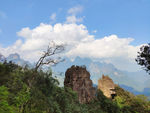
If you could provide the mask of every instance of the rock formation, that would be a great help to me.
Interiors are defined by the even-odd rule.
[[[115,85],[111,78],[110,78],[107,76],[102,75],[102,78],[98,80],[98,89],[100,89],[106,97],[111,98],[113,99],[116,95],[115,89]]]
[[[76,91],[78,95],[79,102],[82,103],[87,103],[92,100],[95,96],[95,92],[96,92],[95,88],[93,87],[92,80],[90,78],[90,74],[86,69],[86,67],[73,66],[67,70],[65,74],[64,86],[72,88],[72,90]]]

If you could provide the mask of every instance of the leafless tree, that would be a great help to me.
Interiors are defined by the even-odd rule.
[[[55,65],[59,63],[60,62],[64,61],[65,60],[60,57],[56,57],[56,55],[57,55],[64,51],[65,47],[64,49],[64,45],[58,45],[53,42],[51,42],[48,46],[46,51],[45,52],[44,50],[42,55],[37,62],[35,66],[35,70],[32,75],[30,79],[29,78],[28,82],[30,89],[33,85],[35,81],[36,76],[38,69],[44,65]]]
[[[35,68],[36,72],[39,68],[40,67],[44,65],[55,65],[60,62],[64,61],[65,60],[60,57],[54,57],[58,54],[59,54],[64,51],[65,47],[64,49],[64,45],[60,44],[62,45],[58,45],[53,42],[51,42],[48,46],[47,50],[43,52],[42,56],[40,58],[37,62]]]

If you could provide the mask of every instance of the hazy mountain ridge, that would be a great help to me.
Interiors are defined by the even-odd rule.
[[[93,61],[89,58],[84,58],[76,57],[72,62],[69,58],[65,57],[65,61],[60,63],[55,66],[52,67],[53,72],[55,77],[56,75],[59,80],[61,85],[63,85],[63,81],[65,73],[66,70],[73,65],[80,65],[78,66],[84,65],[86,66],[88,71],[90,72],[91,76],[91,78],[94,84],[97,84],[98,79],[101,78],[102,74],[107,75],[108,75],[112,78],[115,83],[121,85],[121,87],[124,86],[126,86],[122,88],[128,89],[128,87],[134,88],[135,92],[134,91],[130,89],[129,91],[133,92],[135,95],[137,92],[141,92],[145,91],[146,88],[148,88],[150,79],[149,78],[149,77],[144,71],[132,72],[123,71],[118,69],[112,64],[105,63],[103,62]],[[26,64],[30,66],[31,66],[31,63],[20,58],[19,54],[14,53],[16,54],[10,54],[6,59],[9,61],[13,61],[13,62],[22,66],[26,66],[24,65]]]
[[[149,76],[145,73],[147,72],[140,70],[142,71],[132,72],[124,71],[117,69],[113,64],[103,63],[105,62],[92,61],[92,60],[88,58],[83,58],[77,57],[73,60],[75,61],[72,61],[68,58],[64,58],[66,59],[65,62],[60,63],[56,66],[51,69],[55,72],[59,72],[65,74],[66,69],[73,65],[84,65],[86,66],[88,71],[89,71],[91,75],[91,79],[92,79],[94,84],[97,84],[98,79],[103,75],[101,74],[109,75],[113,80],[116,84],[122,84],[127,86],[132,87],[138,91],[141,91],[150,86],[148,86]],[[146,83],[147,80],[147,85]]]
[[[0,55],[0,62],[4,62],[6,58],[1,54]]]
[[[6,59],[8,62],[11,61],[14,63],[24,67],[24,66],[29,65],[27,66],[32,66],[32,64],[31,63],[20,58],[20,55],[16,53],[12,54],[11,54],[7,57],[6,58]]]

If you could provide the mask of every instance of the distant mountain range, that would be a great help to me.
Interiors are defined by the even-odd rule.
[[[135,94],[143,94],[147,96],[149,96],[150,94],[150,76],[147,75],[145,71],[132,72],[124,71],[117,69],[113,64],[96,61],[92,61],[90,58],[86,58],[76,57],[72,62],[69,58],[65,57],[65,61],[60,63],[55,66],[52,67],[52,68],[54,75],[55,76],[57,77],[62,87],[63,83],[63,82],[65,75],[65,71],[70,67],[73,65],[78,65],[80,66],[85,65],[90,73],[91,74],[91,78],[94,84],[97,85],[98,79],[101,78],[102,74],[110,76],[116,84],[117,84],[123,88]],[[20,58],[19,54],[15,53],[16,54],[10,54],[7,58],[6,56],[7,61],[11,61],[19,65],[24,66],[26,65],[33,66],[31,63]]]
[[[1,54],[0,55],[0,62],[4,62],[6,58]]]
[[[145,89],[143,88],[149,88],[150,84],[147,83],[150,83],[150,76],[147,75],[145,71],[141,70],[142,71],[132,72],[124,71],[117,69],[113,64],[103,63],[105,62],[92,61],[91,59],[87,58],[83,58],[77,57],[72,61],[68,58],[66,57],[64,62],[58,64],[57,66],[53,67],[52,68],[53,71],[59,73],[61,73],[61,76],[63,76],[65,75],[65,71],[70,67],[73,65],[80,65],[78,66],[84,65],[86,66],[88,71],[90,72],[91,76],[91,78],[94,84],[97,84],[99,78],[101,78],[102,74],[110,76],[116,84],[123,85],[125,85],[133,88],[138,91],[141,91]],[[63,77],[59,77],[61,78]]]
[[[32,64],[31,63],[20,58],[20,55],[16,53],[12,54],[9,55],[9,56],[5,58],[8,62],[12,61],[14,63],[24,67],[24,66],[29,65],[27,66],[32,66]]]
[[[131,87],[125,85],[121,85],[119,86],[127,90],[128,91],[129,91],[134,94],[137,95],[142,95],[149,96],[150,98],[150,88],[143,88],[145,89],[141,92],[137,91]]]

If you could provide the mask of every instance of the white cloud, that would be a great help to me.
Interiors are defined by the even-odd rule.
[[[48,42],[54,41],[57,43],[63,43],[68,45],[67,51],[73,48],[81,42],[87,42],[91,40],[94,40],[94,36],[93,35],[89,35],[88,31],[84,25],[80,24],[81,25],[73,24],[64,24],[58,23],[53,26],[49,24],[45,24],[41,23],[39,26],[33,29],[28,28],[24,28],[16,34],[21,37],[24,38],[24,42],[22,43],[20,47],[18,47],[18,52],[20,52],[25,59],[32,61],[37,59],[41,52],[39,51],[42,51],[48,47],[46,46],[50,43]],[[10,48],[13,48],[11,47],[7,48],[8,51],[9,51]],[[16,52],[15,48],[14,51],[15,52]],[[8,53],[10,52],[7,52],[4,54]],[[37,57],[32,57],[35,56]],[[16,45],[15,43],[14,45]]]
[[[97,33],[97,30],[93,30],[92,33]]]
[[[83,21],[83,17],[77,18],[76,16],[72,15],[73,16],[68,16],[66,19],[66,23],[79,23]]]
[[[77,14],[82,12],[83,8],[82,6],[76,6],[74,7],[69,9],[68,12],[69,16],[66,17],[66,23],[81,23],[82,22],[84,17],[77,17]]]
[[[83,7],[79,5],[80,6],[76,6],[72,8],[71,7],[68,11],[68,14],[75,15],[78,13],[81,13],[83,11]]]
[[[24,39],[23,40],[23,41],[20,40],[16,41],[16,43],[11,46],[4,48],[0,47],[0,52],[1,50],[2,54],[7,55],[10,53],[16,52],[20,53],[23,58],[27,60],[34,61],[36,61],[41,53],[41,51],[45,50],[46,49],[49,42],[54,41],[57,43],[63,43],[67,45],[65,53],[65,55],[71,58],[73,58],[77,56],[94,58],[95,59],[112,63],[120,69],[130,70],[134,68],[135,68],[135,63],[134,59],[136,56],[140,46],[134,46],[130,44],[133,40],[133,38],[119,38],[118,36],[114,35],[109,36],[97,39],[95,39],[93,35],[90,35],[85,25],[80,24],[80,25],[73,23],[66,23],[64,24],[58,23],[53,26],[49,24],[47,24],[41,23],[40,25],[32,29],[28,28],[24,28],[20,30],[17,34]]]
[[[4,48],[0,46],[0,51],[3,55],[7,56],[12,53],[22,53],[19,48],[21,47],[22,41],[21,40],[17,40],[14,44],[8,47]]]
[[[53,13],[50,17],[51,20],[54,21],[56,20],[56,13]]]
[[[83,57],[89,57],[93,59],[98,59],[101,61],[105,61],[105,62],[114,64],[118,69],[126,70],[130,71],[134,71],[138,69],[136,68],[140,68],[138,67],[135,61],[135,59],[137,55],[137,51],[139,50],[140,46],[133,46],[129,44],[134,40],[131,38],[120,38],[115,35],[111,35],[100,39],[95,39],[91,41],[84,43],[82,43],[82,42],[77,45],[72,49],[69,52],[68,50],[67,56],[70,57],[80,56]]]
[[[131,47],[130,42],[134,41],[133,40],[132,38],[120,38],[115,35],[113,35],[99,39],[96,39],[92,41],[86,43],[82,43],[82,42],[73,49],[68,52],[68,56],[73,56],[71,55],[75,56],[79,55],[84,57],[88,55],[89,56],[95,58],[103,58],[120,57],[124,57],[124,56],[128,58],[134,58],[136,54],[135,51],[137,51],[137,47],[132,46]]]

